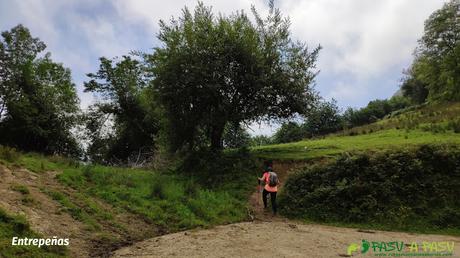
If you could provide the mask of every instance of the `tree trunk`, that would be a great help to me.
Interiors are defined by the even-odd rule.
[[[216,151],[221,151],[223,148],[223,144],[222,140],[223,132],[225,127],[225,123],[221,124],[215,125],[212,127],[211,136],[211,150]]]

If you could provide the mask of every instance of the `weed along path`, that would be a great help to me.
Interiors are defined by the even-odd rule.
[[[175,233],[152,238],[118,250],[114,253],[114,257],[348,257],[347,248],[350,244],[355,243],[360,246],[362,240],[381,242],[390,242],[394,241],[403,242],[405,250],[409,249],[409,244],[413,242],[421,243],[426,242],[454,242],[454,248],[453,257],[460,257],[460,237],[436,235],[424,235],[398,232],[372,231],[312,224],[306,224],[281,217],[274,217],[269,213],[264,213],[260,193],[255,191],[250,200],[253,210],[251,215],[252,221],[219,226],[209,229],[198,229]],[[289,169],[300,164],[289,163],[275,164],[273,169],[278,172],[282,183],[286,177]],[[372,254],[362,255],[358,250],[351,256],[375,256]]]

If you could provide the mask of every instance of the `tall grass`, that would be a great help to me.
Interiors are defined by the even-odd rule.
[[[141,215],[147,221],[161,228],[167,232],[197,227],[205,227],[211,225],[240,221],[247,218],[247,201],[251,186],[246,182],[252,182],[253,166],[244,166],[238,157],[231,157],[227,156],[219,164],[215,170],[209,162],[199,171],[194,168],[194,172],[182,171],[157,172],[148,170],[120,168],[100,166],[88,166],[64,169],[63,173],[58,177],[61,182],[74,188],[88,196],[99,198],[118,208]]]
[[[20,157],[20,153],[14,148],[9,147],[0,145],[0,160],[3,160],[7,162],[12,163],[17,162]]]

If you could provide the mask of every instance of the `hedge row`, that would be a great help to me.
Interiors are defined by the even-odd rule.
[[[439,229],[460,227],[460,148],[453,146],[428,146],[424,145],[414,149],[391,151],[377,153],[345,154],[332,163],[320,166],[306,168],[290,177],[287,181],[283,192],[280,197],[280,205],[284,214],[291,217],[306,218],[318,221],[352,223],[374,223],[384,225],[390,225],[394,228],[410,228],[417,227]]]

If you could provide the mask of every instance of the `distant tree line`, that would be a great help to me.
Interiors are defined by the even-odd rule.
[[[367,106],[359,109],[348,108],[342,113],[335,100],[329,101],[320,101],[302,120],[302,122],[287,122],[282,125],[272,137],[262,136],[254,138],[251,144],[255,146],[277,143],[284,143],[297,141],[325,135],[342,130],[375,122],[381,119],[395,111],[408,107],[411,103],[407,98],[400,96],[395,96],[389,99],[370,101]]]

